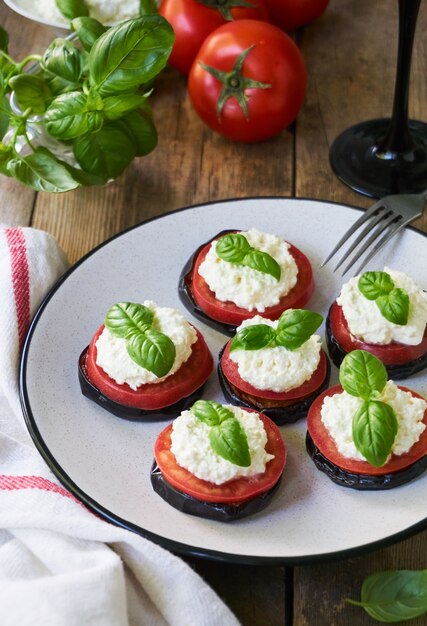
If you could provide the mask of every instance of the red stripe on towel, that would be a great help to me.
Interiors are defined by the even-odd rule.
[[[7,228],[4,230],[10,254],[12,282],[13,286],[17,319],[19,346],[19,350],[21,351],[30,320],[30,281],[25,236],[21,228]]]
[[[53,492],[69,498],[80,504],[82,504],[79,500],[72,495],[68,490],[49,480],[39,476],[22,476],[0,475],[0,490],[8,491],[12,491],[26,489],[38,489]]]

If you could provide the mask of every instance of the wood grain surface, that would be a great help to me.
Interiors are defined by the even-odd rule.
[[[305,57],[309,76],[306,100],[296,123],[277,138],[254,145],[232,143],[210,131],[196,118],[187,96],[185,78],[168,68],[156,84],[152,100],[159,137],[158,147],[151,155],[136,160],[118,180],[101,188],[86,188],[63,194],[36,193],[6,177],[0,177],[0,221],[12,225],[30,225],[53,233],[72,263],[105,239],[130,226],[179,207],[225,198],[258,196],[303,197],[330,200],[364,208],[371,204],[371,200],[355,193],[340,183],[329,166],[328,154],[331,143],[338,134],[354,123],[391,114],[397,42],[397,0],[331,0],[325,15],[294,35]],[[194,559],[186,559],[213,587],[235,612],[244,626],[277,626],[292,623],[296,626],[362,626],[374,623],[363,610],[346,603],[345,598],[359,599],[362,579],[377,570],[426,568],[427,535],[426,530],[394,545],[348,559],[289,568],[241,566]],[[410,113],[414,118],[427,121],[427,3],[422,1],[414,48],[410,97]],[[55,35],[53,31],[16,15],[0,1],[0,22],[11,34],[11,55],[21,59],[27,53],[42,51]],[[426,213],[415,225],[427,233]],[[425,617],[411,622],[416,626],[427,623]],[[293,597],[289,592],[293,583]]]

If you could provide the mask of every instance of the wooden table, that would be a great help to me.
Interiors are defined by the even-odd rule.
[[[397,1],[388,0],[332,0],[324,17],[295,35],[305,57],[309,75],[307,96],[296,125],[273,140],[255,145],[234,144],[212,133],[196,117],[187,98],[185,80],[171,69],[166,70],[157,84],[152,101],[159,134],[159,146],[150,156],[136,160],[119,180],[103,188],[86,188],[60,195],[37,193],[4,176],[0,178],[0,220],[10,225],[29,225],[52,232],[73,262],[102,241],[125,228],[178,207],[224,198],[268,195],[325,199],[367,208],[371,201],[349,190],[336,179],[329,166],[328,152],[331,142],[343,130],[358,121],[390,115],[394,80],[397,33]],[[285,622],[299,626],[325,626],[366,625],[374,623],[362,610],[344,603],[346,597],[358,598],[363,577],[378,570],[398,568],[426,568],[426,531],[393,546],[350,559],[291,568],[242,566],[187,559],[209,582],[235,612],[245,626],[276,626]],[[1,2],[0,22],[11,34],[11,54],[19,59],[31,52],[42,52],[53,36],[53,31],[16,15]],[[427,54],[424,34],[427,29],[427,5],[424,1],[421,6],[413,57],[409,113],[416,119],[427,120]],[[427,233],[426,214],[415,225]],[[414,626],[425,624],[424,618],[413,621]]]

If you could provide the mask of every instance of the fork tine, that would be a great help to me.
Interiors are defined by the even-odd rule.
[[[400,217],[400,216],[392,212],[386,219],[381,222],[371,235],[367,239],[363,245],[353,256],[343,271],[341,275],[344,276],[344,275],[364,253],[369,247],[384,231],[391,223]]]
[[[345,242],[356,230],[378,210],[382,207],[381,201],[378,201],[359,217],[356,221],[346,232],[338,242],[331,252],[328,255],[321,264],[321,268],[325,265]]]
[[[381,209],[376,216],[372,216],[373,218],[365,227],[360,233],[349,247],[335,267],[333,271],[336,271],[350,255],[353,251],[359,244],[372,230],[379,222],[387,217],[388,213],[384,207],[380,207]]]

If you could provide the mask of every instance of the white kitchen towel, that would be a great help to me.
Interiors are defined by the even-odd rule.
[[[236,618],[207,584],[183,561],[157,545],[131,532],[108,523],[91,512],[58,482],[37,451],[27,432],[19,402],[18,383],[19,357],[30,320],[47,291],[66,269],[68,262],[53,237],[37,229],[0,227],[0,626],[163,626],[168,624],[179,626],[238,626]]]

